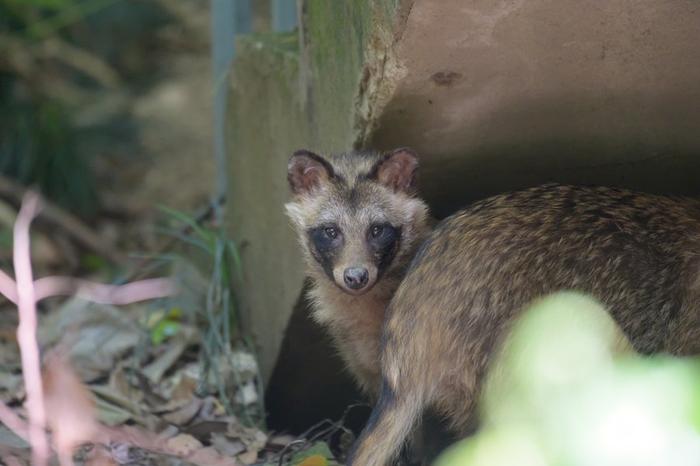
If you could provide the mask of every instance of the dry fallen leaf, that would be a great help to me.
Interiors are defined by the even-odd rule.
[[[207,440],[212,432],[225,432],[228,428],[229,422],[224,419],[213,419],[209,420],[197,421],[183,428],[182,431],[188,433],[200,439]]]
[[[199,375],[199,365],[195,364],[193,369],[191,364],[177,370],[165,383],[161,384],[161,391],[166,398],[173,401],[178,400],[189,400],[194,396],[197,389]]]
[[[196,451],[187,458],[187,460],[199,466],[240,466],[240,463],[233,458],[221,455],[217,450],[212,447],[205,447],[207,448],[202,448]]]
[[[130,378],[128,374],[129,370],[128,368],[133,369],[135,362],[132,360],[127,359],[119,362],[115,368],[110,373],[108,384],[107,384],[114,393],[121,395],[121,398],[129,400],[129,404],[135,406],[143,401],[143,393],[139,390],[135,389],[131,382],[133,377]]]
[[[258,457],[258,452],[253,450],[254,451],[248,451],[239,455],[238,454],[238,458],[243,464],[250,465],[256,462]]]
[[[180,433],[180,432],[179,428],[173,425],[167,425],[166,427],[157,434],[159,438],[165,441],[170,438],[174,437]]]
[[[174,454],[178,456],[184,457],[188,456],[197,450],[203,447],[202,443],[194,437],[188,434],[180,434],[169,439],[165,442],[168,449]]]
[[[200,415],[203,419],[220,419],[226,415],[226,411],[225,406],[216,398],[211,396],[207,396],[204,400],[203,406]]]
[[[166,413],[161,416],[168,422],[180,426],[184,426],[194,419],[202,405],[202,400],[196,397],[191,399],[189,403],[172,411]]]
[[[68,347],[71,361],[75,364],[75,370],[83,381],[90,382],[107,375],[112,371],[121,357],[137,345],[140,337],[140,328],[124,311],[109,305],[90,303],[78,298],[72,298],[55,311],[49,314],[40,324],[38,335],[41,345],[46,348],[60,342]]]
[[[246,451],[246,445],[239,439],[230,439],[220,433],[213,433],[211,437],[211,443],[214,448],[222,454],[229,457],[233,457],[245,451]]]
[[[191,327],[183,326],[179,338],[168,345],[167,349],[152,362],[148,366],[143,369],[143,373],[152,383],[156,383],[160,382],[164,374],[174,365],[189,346],[196,341],[197,331]]]
[[[306,458],[300,462],[298,466],[328,466],[328,460],[324,456],[316,454],[318,455],[313,455]]]
[[[267,443],[267,435],[259,429],[250,427],[246,427],[238,423],[230,423],[227,430],[226,435],[230,438],[238,438],[246,444],[248,450],[259,451],[263,449]]]
[[[72,457],[73,450],[79,445],[93,440],[98,430],[98,426],[95,420],[95,403],[91,393],[75,373],[65,356],[57,352],[47,356],[43,370],[44,398],[47,422],[52,432],[53,443],[60,458],[68,459]]]
[[[112,442],[109,446],[109,453],[116,463],[121,465],[126,464],[144,464],[147,453],[145,450],[133,447],[129,444],[118,442]]]
[[[267,442],[268,446],[281,449],[283,448],[295,440],[295,437],[287,434],[275,434],[270,437]]]
[[[88,453],[86,457],[84,462],[84,466],[117,466],[118,464],[116,460],[107,452],[101,447],[95,447]]]

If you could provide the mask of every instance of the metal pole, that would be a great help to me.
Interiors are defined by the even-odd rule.
[[[271,0],[272,22],[272,27],[273,31],[286,32],[294,30],[297,26],[297,4],[296,0]]]
[[[226,138],[226,123],[228,84],[228,77],[235,55],[235,35],[250,32],[251,24],[251,0],[211,0],[211,38],[212,56],[214,113],[213,118],[214,156],[216,161],[217,173],[215,192],[215,202],[225,199],[228,187],[227,153]],[[221,212],[217,212],[219,219]]]

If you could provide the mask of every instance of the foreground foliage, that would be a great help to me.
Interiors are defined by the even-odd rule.
[[[438,466],[496,466],[517,464],[523,466],[688,466],[700,464],[700,365],[697,360],[661,356],[645,357],[634,354],[612,319],[599,304],[581,295],[566,293],[553,296],[534,305],[516,327],[490,378],[483,404],[483,427],[477,436],[463,441],[444,454]]]

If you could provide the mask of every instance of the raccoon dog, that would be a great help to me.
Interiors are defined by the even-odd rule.
[[[385,153],[354,152],[323,157],[305,150],[295,152],[288,163],[288,179],[294,198],[285,207],[298,234],[308,274],[313,281],[314,318],[328,329],[346,365],[362,389],[370,395],[376,395],[380,384],[379,357],[379,343],[386,307],[403,277],[409,261],[430,229],[427,205],[415,195],[417,159],[414,153],[404,148]]]
[[[621,189],[548,185],[485,199],[443,221],[422,245],[388,308],[381,349],[382,386],[378,402],[347,464],[355,466],[384,466],[391,461],[425,408],[432,407],[444,414],[458,433],[473,421],[473,411],[487,367],[499,341],[523,307],[542,295],[561,290],[576,290],[592,295],[604,304],[637,351],[643,353],[666,352],[679,355],[699,354],[700,350],[700,200],[650,195]]]

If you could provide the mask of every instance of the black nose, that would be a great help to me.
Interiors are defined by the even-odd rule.
[[[344,280],[346,285],[350,288],[356,290],[363,288],[367,283],[369,278],[367,269],[360,267],[351,267],[344,270]]]

